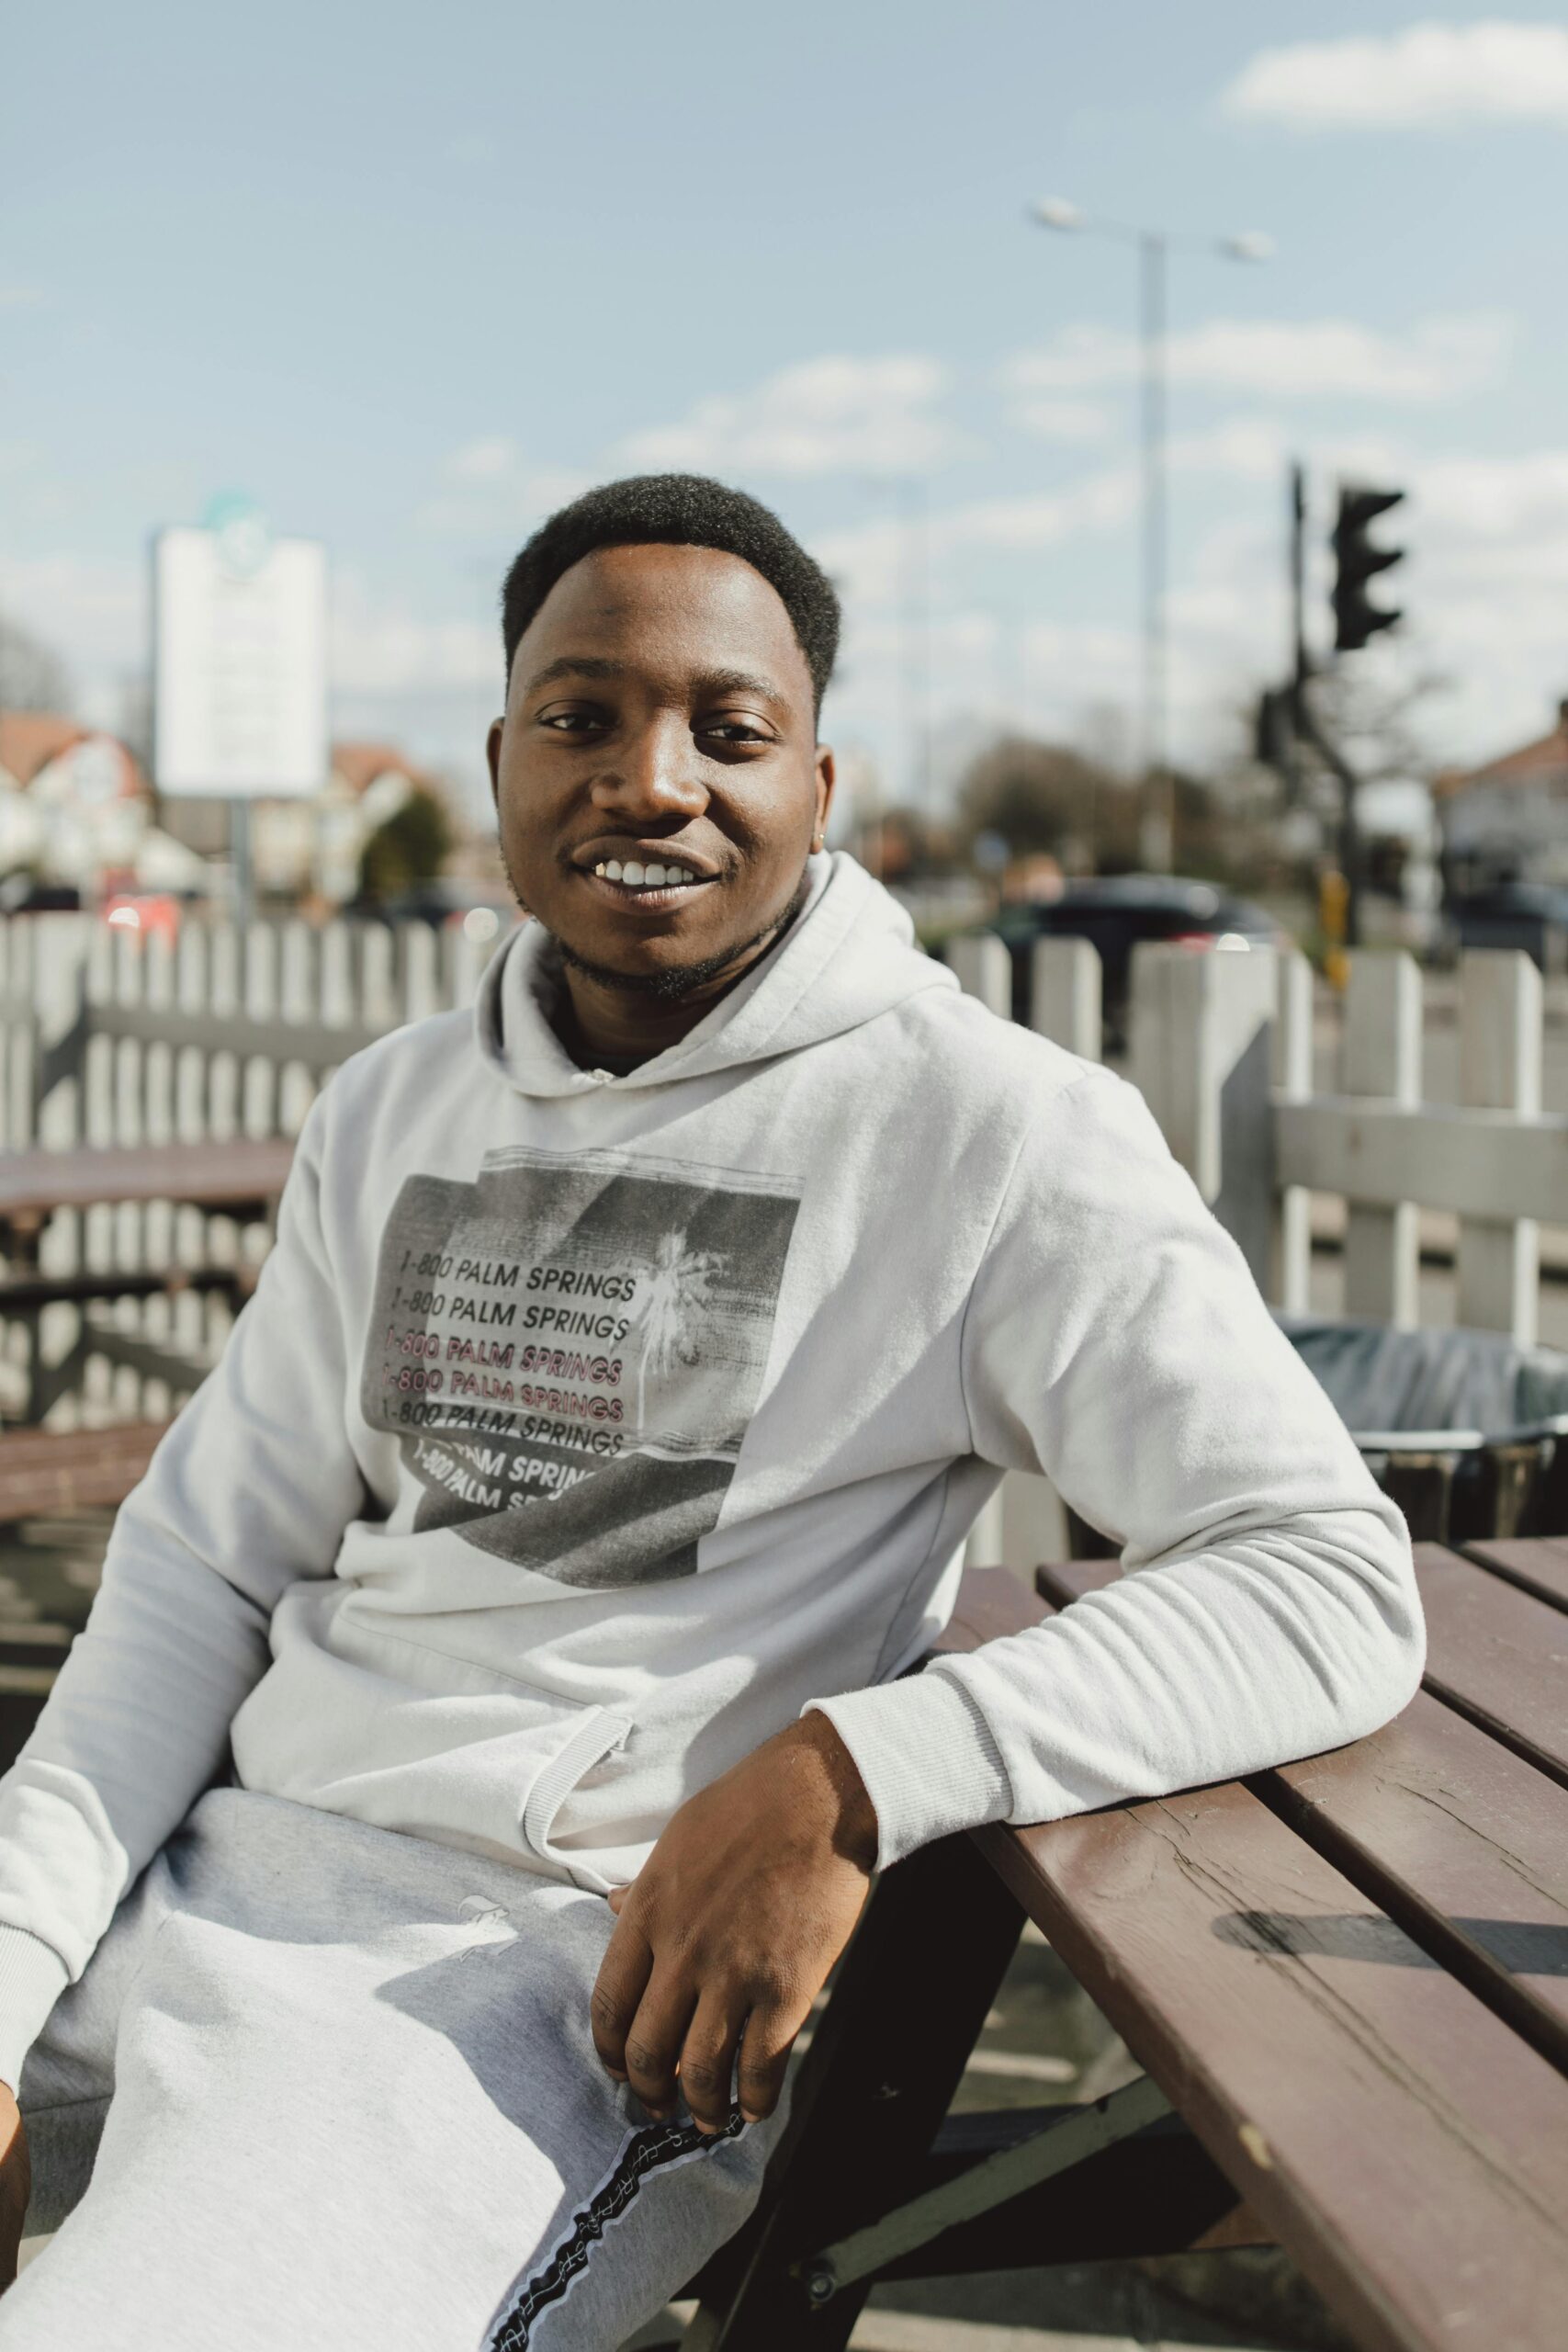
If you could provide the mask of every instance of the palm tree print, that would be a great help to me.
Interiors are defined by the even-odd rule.
[[[708,1307],[711,1286],[724,1261],[716,1252],[687,1250],[685,1232],[673,1230],[662,1235],[655,1254],[654,1268],[633,1321],[643,1330],[638,1365],[637,1400],[638,1435],[647,1435],[646,1388],[649,1374],[662,1374],[678,1363],[690,1367],[699,1359],[693,1326]]]

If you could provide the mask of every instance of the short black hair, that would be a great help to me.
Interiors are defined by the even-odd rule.
[[[594,488],[551,515],[525,544],[507,572],[501,598],[507,684],[518,643],[557,582],[580,560],[601,548],[626,545],[668,544],[716,549],[740,558],[770,582],[784,605],[811,675],[816,710],[819,711],[837,653],[840,616],[838,596],[829,579],[770,510],[747,493],[697,475],[672,473],[623,479]]]

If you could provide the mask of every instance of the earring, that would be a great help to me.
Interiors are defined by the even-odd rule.
[[[818,831],[814,836],[811,842],[811,848],[814,853],[820,852],[824,845],[824,834]]]

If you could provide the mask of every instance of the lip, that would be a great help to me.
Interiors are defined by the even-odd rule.
[[[652,889],[628,887],[595,875],[591,869],[578,869],[578,877],[601,901],[623,913],[650,917],[671,914],[692,902],[711,884],[712,876],[693,882]]]
[[[614,859],[624,865],[629,860],[644,865],[679,863],[703,882],[717,878],[719,869],[711,858],[667,840],[640,840],[622,835],[592,839],[572,853],[570,862],[575,869],[592,878],[593,865]]]

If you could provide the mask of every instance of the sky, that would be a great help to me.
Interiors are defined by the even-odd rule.
[[[335,727],[397,742],[479,794],[484,729],[502,700],[496,594],[509,556],[555,503],[598,479],[678,465],[739,483],[774,505],[840,582],[847,635],[824,732],[895,797],[943,789],[953,759],[986,729],[1020,726],[1126,758],[1137,750],[1138,503],[1134,254],[1110,236],[1044,230],[1028,213],[1041,196],[1180,237],[1169,273],[1171,743],[1190,762],[1224,757],[1249,697],[1285,664],[1285,465],[1302,458],[1313,489],[1313,628],[1325,633],[1325,538],[1339,476],[1406,489],[1384,531],[1410,552],[1387,584],[1409,617],[1367,662],[1434,682],[1420,708],[1433,758],[1468,761],[1544,731],[1568,685],[1567,27],[1559,9],[1156,0],[797,0],[771,9],[702,0],[599,0],[598,6],[275,0],[265,13],[145,0],[133,11],[56,0],[7,32],[8,131],[0,152],[0,607],[65,657],[85,715],[112,724],[148,663],[148,542],[227,492],[255,498],[276,531],[321,538],[332,560]],[[1214,240],[1242,231],[1275,241],[1266,264],[1226,259]]]

